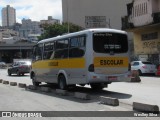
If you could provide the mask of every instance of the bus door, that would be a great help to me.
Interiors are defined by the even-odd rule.
[[[70,75],[69,79],[70,77],[70,82],[74,84],[86,83],[86,76],[85,67],[86,61],[84,55],[85,57],[86,47],[86,35],[79,35],[81,36],[77,36],[70,38],[69,54],[69,65],[70,70],[69,71]]]
[[[42,78],[42,73],[43,69],[42,62],[43,48],[43,44],[39,44],[35,46],[34,45],[33,51],[32,64],[32,68],[36,76],[36,80],[40,81],[44,79],[40,79]]]

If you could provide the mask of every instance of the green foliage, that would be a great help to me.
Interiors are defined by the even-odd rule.
[[[63,23],[61,24],[52,24],[54,25],[45,24],[40,26],[44,29],[44,32],[45,30],[44,34],[42,34],[39,38],[39,40],[45,39],[58,36],[58,35],[62,35],[68,33],[68,29],[70,33],[75,32],[82,30],[83,30],[83,28],[79,26],[75,25],[71,23],[67,24],[69,23]],[[68,26],[69,24],[69,28]]]

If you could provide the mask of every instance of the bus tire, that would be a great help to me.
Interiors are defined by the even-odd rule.
[[[32,79],[32,84],[35,86],[39,86],[40,82],[36,82],[36,78],[34,73],[33,72],[31,77]]]
[[[58,80],[58,85],[60,89],[65,90],[67,89],[66,79],[64,75],[59,75]]]
[[[105,87],[100,83],[91,83],[90,85],[93,90],[101,90]]]

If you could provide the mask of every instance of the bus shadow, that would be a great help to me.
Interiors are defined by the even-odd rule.
[[[64,96],[56,94],[56,89],[58,89],[57,85],[50,85],[46,84],[44,85],[40,85],[40,87],[48,87],[52,89],[52,92],[47,92],[49,93],[43,92],[42,92],[39,90],[26,90],[28,91],[40,94],[47,95],[52,97],[56,97],[58,98],[67,100],[76,102],[85,103],[100,102],[100,101],[99,97],[101,96],[114,98],[121,99],[128,99],[132,97],[132,95],[130,94],[122,93],[113,91],[103,90],[96,91],[91,89],[92,88],[81,87],[77,86],[74,88],[69,89],[68,92],[69,94],[66,96]],[[76,92],[85,93],[91,96],[91,99],[89,100],[85,100],[79,99],[74,97],[74,93]]]

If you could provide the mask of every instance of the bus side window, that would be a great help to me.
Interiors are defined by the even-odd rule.
[[[54,53],[52,54],[54,54],[54,58],[59,59],[63,59],[68,58],[69,54],[68,56],[68,52],[69,40],[67,39],[63,40],[58,40],[56,43],[56,49]]]
[[[32,56],[32,60],[35,61],[36,59],[36,46],[33,47]]]
[[[84,36],[80,36],[78,37],[74,37],[70,39],[70,43],[69,56],[70,58],[74,58],[83,57],[85,53],[85,51],[86,37]]]
[[[44,44],[44,49],[43,58],[44,60],[53,59],[54,58],[55,44],[54,42],[49,42]]]
[[[73,48],[71,49],[70,49],[69,53],[69,57],[73,58],[78,57],[83,57],[84,53],[84,50],[83,50],[79,48]]]
[[[41,60],[42,58],[42,45],[36,45],[33,49],[33,61]]]

